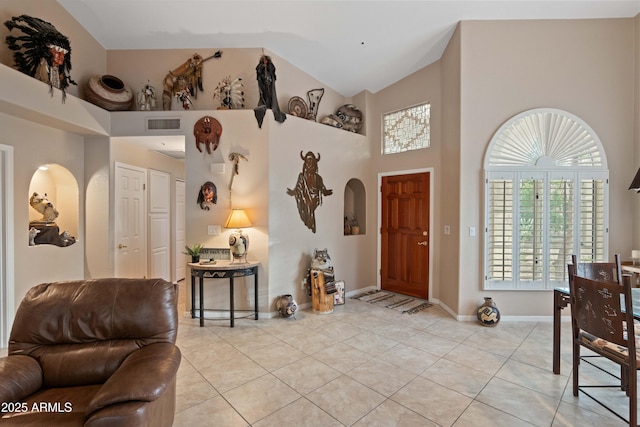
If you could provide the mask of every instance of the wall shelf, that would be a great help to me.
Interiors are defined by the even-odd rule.
[[[110,127],[110,113],[90,103],[68,93],[65,102],[62,104],[62,92],[58,89],[53,88],[53,97],[49,92],[49,88],[47,84],[0,63],[0,112],[43,125],[80,135],[108,135]]]

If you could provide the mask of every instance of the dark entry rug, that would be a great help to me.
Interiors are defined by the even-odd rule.
[[[408,296],[380,290],[374,290],[367,292],[351,296],[350,298],[381,306],[399,311],[403,313],[413,314],[421,311],[433,306],[433,304],[426,301]]]

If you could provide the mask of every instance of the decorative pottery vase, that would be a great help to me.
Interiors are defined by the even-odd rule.
[[[191,260],[192,258],[192,263],[196,263],[199,262],[200,258],[200,256],[198,255],[192,255]]]
[[[484,297],[485,302],[477,309],[477,316],[478,320],[481,324],[485,326],[492,327],[497,325],[500,319],[500,313],[496,305],[491,297]]]
[[[133,101],[133,92],[118,78],[111,75],[103,75],[101,76],[94,76],[90,78],[85,90],[85,94],[88,101],[96,105],[109,111],[129,110]]]
[[[298,306],[292,295],[286,294],[279,297],[276,303],[276,307],[281,316],[286,318],[290,317],[296,313]]]

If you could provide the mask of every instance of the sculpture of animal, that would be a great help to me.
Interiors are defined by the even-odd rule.
[[[204,143],[208,154],[212,154],[212,151],[216,150],[219,144],[221,133],[222,135],[222,127],[219,121],[210,116],[204,116],[195,123],[194,128],[194,134],[196,141],[196,147],[201,153],[202,151],[200,144]],[[211,148],[213,145],[213,150]]]
[[[34,246],[35,244],[35,238],[40,232],[41,231],[33,227],[32,226],[29,230],[29,246]]]
[[[321,270],[328,270],[332,269],[331,259],[328,253],[328,249],[326,248],[322,250],[316,249],[314,251],[314,255],[311,261],[311,268]]]
[[[41,214],[43,215],[41,221],[46,223],[50,223],[55,221],[59,214],[59,213],[48,199],[46,193],[42,195],[36,192],[34,192],[29,201],[31,207]]]

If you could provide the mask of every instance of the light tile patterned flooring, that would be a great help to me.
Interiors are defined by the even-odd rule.
[[[563,322],[562,376],[552,374],[552,322],[501,322],[496,328],[487,328],[475,322],[457,322],[437,306],[411,316],[348,298],[346,305],[337,307],[332,314],[314,314],[311,309],[301,310],[294,319],[237,320],[235,328],[229,328],[228,321],[207,321],[202,329],[196,319],[181,319],[178,343],[184,357],[178,374],[175,426],[323,426],[506,426],[622,426],[626,424],[584,396],[572,397],[571,385],[570,322]],[[626,413],[627,403],[622,392],[615,388],[603,397]],[[585,381],[595,379],[601,375],[584,367]]]

